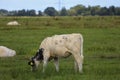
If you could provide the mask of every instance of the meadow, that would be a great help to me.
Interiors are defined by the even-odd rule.
[[[102,17],[96,16],[82,16],[78,17],[1,17],[0,20],[0,45],[3,45],[15,50],[16,50],[17,54],[17,55],[11,58],[0,58],[0,80],[68,80],[116,80],[120,80],[120,17],[118,16],[100,16]],[[30,67],[28,64],[29,59],[34,55],[38,49],[41,42],[46,37],[58,34],[67,34],[70,33],[80,33],[83,35],[84,39],[84,58],[85,56],[84,63],[83,72],[82,74],[74,72],[74,59],[72,55],[71,57],[64,59],[60,59],[60,72],[56,72],[54,67],[53,60],[49,62],[45,73],[42,73],[42,64],[40,64],[39,68],[36,72],[32,72],[30,71]],[[6,26],[7,22],[11,21],[15,21],[14,20],[18,21],[21,25],[15,26]]]

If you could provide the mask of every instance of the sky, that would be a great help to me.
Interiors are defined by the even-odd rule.
[[[120,0],[0,0],[0,9],[5,9],[10,11],[13,10],[18,10],[27,9],[25,10],[29,9],[33,9],[39,11],[39,10],[43,11],[48,7],[53,7],[57,10],[59,10],[63,7],[66,7],[64,8],[68,9],[79,4],[81,4],[87,7],[87,6],[91,5],[89,6],[93,6],[100,5],[102,7],[106,7],[104,6],[108,7],[112,5],[119,7],[120,7]],[[60,5],[58,4],[61,3]]]

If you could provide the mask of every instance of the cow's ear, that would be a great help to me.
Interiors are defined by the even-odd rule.
[[[43,54],[44,48],[40,48],[39,50],[39,54],[37,60],[43,60]]]
[[[44,49],[45,48],[40,48],[39,51],[39,53],[43,53]]]
[[[44,50],[44,48],[40,48],[39,50],[39,54],[42,54]]]

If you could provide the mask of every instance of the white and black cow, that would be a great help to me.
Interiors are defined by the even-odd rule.
[[[38,51],[34,57],[32,57],[28,64],[32,66],[32,70],[35,70],[38,66],[40,61],[41,63],[43,60],[43,73],[45,70],[45,68],[47,64],[47,62],[51,60],[52,59],[54,59],[54,63],[57,71],[59,71],[59,61],[58,63],[59,58],[63,57],[67,57],[71,55],[73,55],[73,56],[75,60],[75,70],[77,71],[78,68],[79,72],[82,72],[82,67],[84,55],[83,57],[83,39],[82,35],[77,33],[72,33],[74,34],[69,34],[57,35],[53,35],[55,36],[45,38],[41,43],[41,44]]]

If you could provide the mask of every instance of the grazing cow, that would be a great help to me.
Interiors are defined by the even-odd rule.
[[[37,66],[38,68],[39,62],[43,61],[43,73],[45,70],[45,68],[47,64],[47,62],[51,60],[52,59],[54,59],[54,63],[56,68],[56,71],[59,71],[59,66],[58,59],[61,57],[67,57],[71,55],[73,55],[73,56],[75,59],[75,70],[77,71],[78,68],[79,72],[82,72],[82,67],[84,55],[83,57],[83,39],[82,35],[77,33],[72,33],[74,34],[69,34],[57,35],[53,35],[55,36],[45,38],[42,42],[40,46],[38,51],[35,56],[31,58],[32,59],[28,62],[29,66],[30,64],[32,68],[32,72],[34,70],[36,70]]]
[[[16,51],[8,48],[4,46],[0,46],[0,57],[11,57],[15,55],[16,55]]]

